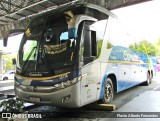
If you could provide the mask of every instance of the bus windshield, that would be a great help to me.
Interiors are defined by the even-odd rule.
[[[56,74],[61,73],[72,67],[75,61],[74,60],[75,57],[76,43],[74,28],[72,28],[68,29],[68,19],[66,19],[65,15],[61,14],[63,15],[59,15],[46,18],[44,16],[42,19],[31,21],[31,23],[26,30],[26,31],[21,42],[20,48],[19,51],[19,66],[18,66],[21,71],[21,74],[27,76],[48,76]],[[32,74],[34,73],[42,73],[40,74]]]

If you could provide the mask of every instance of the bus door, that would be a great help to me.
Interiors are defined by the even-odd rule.
[[[94,63],[91,63],[82,68],[81,73],[82,73],[81,88],[81,105],[87,104],[91,102],[93,102],[97,100],[97,96],[98,84],[97,85],[98,81],[96,80],[98,80],[100,65],[101,64],[94,62],[96,63],[92,62]]]
[[[100,73],[100,62],[99,64],[96,60],[97,56],[96,54],[97,50],[96,45],[96,31],[92,29],[88,26],[94,22],[87,21],[89,22],[83,22],[83,27],[81,37],[80,54],[80,63],[82,79],[81,80],[81,105],[83,105],[96,101],[97,97],[97,81],[99,77]]]

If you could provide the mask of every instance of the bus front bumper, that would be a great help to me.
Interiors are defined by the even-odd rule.
[[[16,96],[17,96],[22,99],[26,101],[27,102],[29,102],[37,104],[46,104],[53,105],[59,107],[67,107],[72,108],[81,107],[80,100],[80,82],[77,82],[77,83],[73,85],[66,88],[60,89],[62,90],[55,91],[54,92],[53,87],[49,86],[44,86],[46,87],[40,86],[35,87],[29,86],[25,86],[19,85],[15,83],[15,92]]]

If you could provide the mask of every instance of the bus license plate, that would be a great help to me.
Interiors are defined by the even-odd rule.
[[[30,97],[30,100],[34,102],[40,102],[40,98],[34,97]]]

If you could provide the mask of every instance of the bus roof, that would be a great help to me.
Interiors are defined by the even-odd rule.
[[[84,7],[93,9],[98,10],[98,11],[103,13],[104,14],[109,15],[107,16],[111,16],[115,18],[116,18],[118,17],[105,8],[101,6],[90,3],[81,2],[77,1],[78,2],[74,2],[72,5],[68,4],[64,5],[52,10],[48,11],[46,11],[37,15],[38,16],[33,17],[33,19],[41,17],[49,16],[53,14],[54,13],[62,13],[62,12],[71,10],[81,8],[79,7]]]

